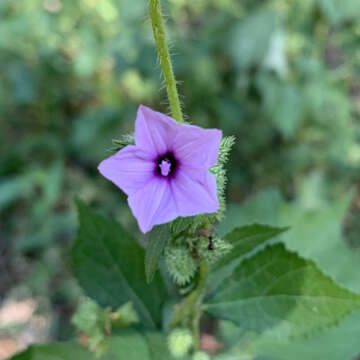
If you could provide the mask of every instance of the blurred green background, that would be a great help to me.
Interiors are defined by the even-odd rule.
[[[133,130],[137,106],[141,103],[163,112],[168,110],[147,12],[147,0],[0,0],[0,299],[3,303],[0,313],[0,347],[6,355],[32,341],[56,339],[64,340],[74,335],[69,320],[81,293],[68,271],[67,254],[75,235],[76,217],[73,200],[76,195],[107,216],[115,218],[125,226],[137,231],[134,221],[126,206],[125,195],[97,173],[97,163],[110,154],[111,140]],[[229,167],[228,199],[230,203],[228,219],[219,229],[221,233],[243,220],[273,222],[279,205],[283,207],[281,225],[297,226],[300,214],[324,214],[317,224],[311,215],[301,221],[302,230],[310,224],[314,240],[323,237],[322,247],[326,248],[327,237],[320,234],[335,223],[340,229],[337,240],[344,242],[356,255],[360,248],[360,199],[358,192],[360,153],[360,1],[351,0],[163,0],[163,7],[166,15],[175,71],[187,119],[197,125],[221,128],[225,135],[236,135],[237,141]],[[28,319],[11,322],[11,305],[27,308]],[[33,303],[23,302],[30,298]]]

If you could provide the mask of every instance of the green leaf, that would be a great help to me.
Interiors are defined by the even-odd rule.
[[[260,355],[274,355],[279,360],[301,360],[309,358],[310,353],[312,359],[340,360],[349,359],[354,359],[360,352],[360,346],[359,342],[360,334],[360,310],[356,310],[351,315],[346,317],[339,325],[305,338],[294,338],[286,340],[272,336],[262,336],[252,344],[252,348],[256,348],[256,353]]]
[[[166,243],[170,236],[170,232],[168,224],[157,226],[150,232],[148,239],[148,244],[146,248],[145,263],[145,270],[147,282],[149,283],[152,281],[157,270],[160,258],[163,253]]]
[[[213,293],[219,285],[221,285],[226,278],[231,275],[232,271],[245,259],[253,255],[257,252],[265,247],[268,242],[276,236],[288,229],[286,228],[280,228],[267,226],[267,225],[254,224],[252,225],[236,228],[225,236],[225,240],[229,242],[233,247],[232,250],[218,261],[212,269],[211,282],[209,285],[210,293]]]
[[[32,185],[27,177],[14,177],[0,181],[0,210],[2,210],[22,196],[27,193],[29,189]]]
[[[114,139],[112,140],[113,146],[111,150],[114,153],[119,151],[125,147],[129,145],[134,145],[135,141],[134,136],[133,134],[124,134],[126,135],[122,135],[119,139]]]
[[[44,345],[31,346],[25,351],[11,358],[11,360],[70,360],[74,359],[81,360],[94,360],[97,358],[87,350],[80,345],[75,343],[54,343],[50,344]],[[110,357],[105,357],[106,360],[115,359]]]
[[[273,123],[286,139],[294,137],[301,123],[304,108],[303,104],[302,95],[299,89],[296,85],[288,83],[276,82],[267,76],[264,76],[259,79],[259,85],[262,91],[264,98],[264,110],[270,117]]]
[[[122,329],[117,331],[109,340],[109,354],[114,355],[116,360],[173,360],[173,358],[169,352],[166,338],[162,333],[156,332],[144,332],[133,329]],[[180,359],[183,360],[191,360],[186,357]]]
[[[229,228],[230,223],[245,224],[258,221],[274,226],[285,224],[292,228],[283,235],[281,239],[289,250],[297,252],[301,256],[315,262],[322,272],[329,276],[342,286],[352,291],[360,294],[360,283],[358,274],[360,273],[360,256],[349,247],[342,233],[342,223],[353,196],[352,191],[341,195],[331,194],[335,200],[329,201],[321,194],[321,190],[325,188],[323,181],[317,181],[315,173],[299,186],[297,200],[290,203],[283,200],[279,192],[270,189],[259,193],[239,208],[230,207],[226,221],[222,226]],[[224,233],[224,228],[220,228],[220,233]]]
[[[162,334],[153,332],[149,332],[144,334],[148,343],[150,355],[151,359],[156,360],[167,360],[172,359],[172,357],[169,352],[167,342],[167,340]],[[188,358],[184,359],[182,360],[188,360],[186,359]]]
[[[230,320],[248,330],[262,332],[277,325],[277,332],[284,338],[291,336],[302,335],[336,324],[346,315],[355,309],[360,307],[360,296],[343,289],[319,271],[314,264],[299,257],[294,253],[287,251],[282,244],[276,244],[268,247],[240,264],[233,272],[231,276],[208,302],[204,310],[217,317]]]
[[[332,278],[339,284],[354,292],[360,293],[360,283],[359,279],[360,267],[360,258],[358,254],[350,248],[342,234],[342,222],[351,200],[352,194],[350,193],[343,196],[343,198],[317,209],[305,208],[298,204],[298,207],[289,205],[285,206],[281,215],[284,219],[286,212],[290,222],[295,225],[293,229],[284,237],[284,241],[288,249],[298,252],[300,256],[313,260],[324,273]]]
[[[319,0],[318,2],[321,11],[329,22],[333,25],[338,25],[346,21],[357,19],[360,14],[360,3],[355,0]]]
[[[172,222],[171,225],[171,232],[173,236],[177,236],[178,235],[189,227],[193,222],[195,217],[194,216],[192,217],[179,217]]]
[[[114,309],[127,302],[131,301],[144,326],[151,327],[159,326],[161,321],[161,311],[165,293],[165,288],[159,273],[150,286],[145,282],[144,263],[145,256],[144,251],[130,235],[117,223],[105,219],[95,214],[84,203],[77,201],[80,225],[76,242],[73,247],[71,256],[73,272],[86,293],[104,307],[110,306]]]
[[[229,49],[235,63],[240,69],[254,65],[258,65],[262,63],[269,49],[271,37],[278,28],[279,24],[277,13],[267,9],[261,9],[246,17],[234,27],[230,43],[230,47]]]
[[[131,329],[125,329],[117,332],[116,331],[116,335],[112,336],[108,341],[109,345],[109,353],[115,355],[114,358],[121,360],[148,360],[153,359],[150,355],[149,346],[147,341],[144,335],[138,331]]]
[[[45,345],[40,345],[32,346],[23,352],[10,359],[13,360],[94,360],[98,359],[107,360],[169,360],[173,359],[168,350],[166,338],[161,333],[153,332],[147,332],[143,333],[134,329],[117,329],[113,335],[107,338],[107,344],[108,346],[106,354],[102,357],[97,357],[92,353],[78,344],[74,343],[53,343]],[[187,357],[180,360],[188,360]]]

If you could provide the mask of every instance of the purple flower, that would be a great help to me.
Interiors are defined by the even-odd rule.
[[[120,188],[128,195],[128,202],[142,232],[147,233],[153,226],[171,221],[180,216],[185,217],[205,213],[215,213],[219,208],[215,176],[209,172],[210,168],[216,164],[222,135],[221,131],[216,129],[203,129],[194,125],[179,124],[172,118],[141,105],[138,110],[135,128],[135,145],[128,145],[114,155],[102,161],[98,168],[101,174]]]

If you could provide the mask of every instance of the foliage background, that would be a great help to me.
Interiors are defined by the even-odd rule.
[[[112,139],[132,131],[137,106],[141,103],[164,112],[168,112],[156,57],[145,0],[25,0],[0,0],[0,299],[3,303],[0,313],[0,343],[2,348],[17,349],[28,342],[55,339],[66,340],[74,335],[69,319],[82,293],[68,271],[67,253],[74,237],[76,218],[73,200],[75,195],[132,230],[137,231],[134,221],[126,206],[125,196],[99,175],[96,169],[98,162],[109,154]],[[312,229],[288,240],[296,250],[307,252],[306,244],[315,242],[320,249],[327,249],[330,233],[352,250],[356,259],[360,249],[359,228],[360,200],[357,189],[360,160],[360,24],[360,3],[355,0],[163,0],[175,70],[180,86],[184,111],[189,121],[201,126],[222,128],[225,135],[236,134],[237,140],[229,167],[228,199],[231,203],[226,221],[218,230],[223,233],[234,225],[260,218],[264,222],[294,226],[301,222],[297,229]],[[355,313],[342,332],[320,336],[316,345],[290,344],[280,350],[260,339],[253,346],[272,359],[294,359],[299,347],[321,347],[333,336],[338,343],[347,338],[345,331],[360,334],[360,325]],[[236,355],[242,351],[244,339],[220,323],[222,342],[234,345]],[[6,312],[14,302],[27,307],[29,317],[18,322],[6,320]],[[360,349],[355,342],[346,356],[354,356]],[[326,271],[331,255],[321,262]]]

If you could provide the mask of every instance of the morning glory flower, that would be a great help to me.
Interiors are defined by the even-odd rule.
[[[138,109],[135,127],[135,145],[128,145],[112,156],[102,161],[98,168],[101,174],[116,185],[128,195],[128,203],[143,233],[150,231],[154,225],[170,222],[176,218],[216,212],[219,207],[215,176],[208,170],[216,164],[222,135],[221,131],[216,129],[204,129],[194,125],[180,124],[170,117],[142,105]]]

